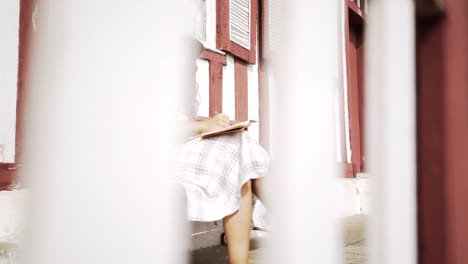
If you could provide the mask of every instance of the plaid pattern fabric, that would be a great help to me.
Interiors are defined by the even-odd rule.
[[[187,218],[192,221],[215,221],[233,213],[239,209],[241,194],[240,195],[241,186],[250,179],[263,177],[267,171],[269,163],[268,153],[246,132],[239,132],[205,139],[197,138],[185,142],[180,148],[178,155],[176,172],[177,182],[183,186],[186,192],[187,206]]]

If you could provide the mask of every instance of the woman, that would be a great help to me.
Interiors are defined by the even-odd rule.
[[[252,213],[252,193],[262,200],[261,178],[267,173],[269,159],[267,153],[246,131],[203,139],[199,137],[189,139],[182,144],[179,150],[177,172],[177,181],[185,188],[187,203],[187,218],[192,221],[214,221],[223,219],[223,224],[228,244],[228,256],[231,264],[248,264],[248,259]],[[202,120],[193,119],[184,122],[183,129],[188,138],[207,132],[213,131],[230,125],[229,117],[224,114],[216,114],[215,116]],[[197,105],[196,98],[192,108],[192,117],[196,111]]]

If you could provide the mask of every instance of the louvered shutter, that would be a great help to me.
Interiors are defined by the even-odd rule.
[[[230,19],[229,23],[230,29],[230,40],[243,47],[250,50],[251,22],[251,0],[229,0],[229,17]]]
[[[228,52],[235,57],[251,64],[256,64],[257,48],[256,49],[257,38],[256,40],[258,24],[258,0],[216,0],[217,17],[216,36],[216,47],[221,50]]]

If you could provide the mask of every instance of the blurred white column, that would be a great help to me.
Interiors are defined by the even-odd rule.
[[[277,52],[277,57],[271,57],[273,73],[278,80],[271,91],[271,106],[275,115],[270,117],[273,131],[272,143],[275,159],[272,164],[271,177],[273,184],[270,201],[273,224],[272,238],[265,263],[292,264],[314,263],[329,264],[341,263],[342,250],[341,245],[337,201],[341,201],[337,187],[337,170],[335,121],[336,79],[338,68],[336,63],[338,34],[340,15],[337,1],[308,0],[294,1],[278,1],[279,13],[277,19],[282,27],[280,48]]]
[[[32,48],[32,58],[27,86],[28,94],[26,110],[26,144],[23,177],[33,196],[30,229],[24,244],[26,254],[22,255],[22,263],[34,264],[133,263],[181,263],[187,252],[188,231],[184,238],[185,222],[182,206],[169,182],[172,176],[172,156],[175,142],[174,127],[177,116],[175,110],[177,91],[189,82],[181,76],[190,77],[195,64],[190,55],[187,30],[191,25],[185,18],[190,17],[188,0],[157,1],[105,0],[44,0],[38,2]]]
[[[368,169],[372,183],[372,200],[373,204],[370,220],[369,248],[370,258],[370,263],[389,264],[411,264],[416,263],[416,185],[415,122],[415,56],[414,1],[408,0],[399,0],[385,1],[369,1],[369,16],[367,25],[366,82],[367,137]]]

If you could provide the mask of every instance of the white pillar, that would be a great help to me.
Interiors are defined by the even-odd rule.
[[[370,263],[389,264],[416,264],[416,199],[415,106],[415,48],[414,1],[407,0],[382,1],[369,1],[369,16],[367,24],[366,83],[367,135],[368,170],[372,181],[372,199],[373,203],[370,220],[369,251],[370,257]]]
[[[272,128],[275,132],[272,137],[276,158],[273,162],[271,179],[275,182],[271,196],[272,215],[274,219],[273,226],[272,239],[266,263],[312,263],[331,264],[342,263],[341,259],[342,253],[337,203],[338,199],[337,179],[338,173],[335,143],[336,139],[335,120],[336,79],[338,68],[335,61],[337,57],[338,26],[339,16],[337,1],[304,0],[292,2],[283,1],[278,19],[283,27],[281,48],[278,52],[279,56],[273,58],[273,74],[279,77],[270,93],[275,101],[271,102],[271,107],[276,109],[270,113],[278,113],[271,117]]]
[[[25,242],[24,263],[38,264],[127,263],[181,263],[188,248],[183,235],[185,228],[185,217],[180,211],[182,203],[178,201],[170,182],[172,175],[172,156],[174,150],[175,101],[179,88],[189,83],[180,76],[190,77],[194,68],[194,60],[190,60],[186,30],[192,24],[187,21],[189,2],[182,0],[169,1],[95,0],[38,1],[37,16],[37,30],[33,37],[28,95],[25,155],[23,175],[26,185],[32,189],[31,232]]]

